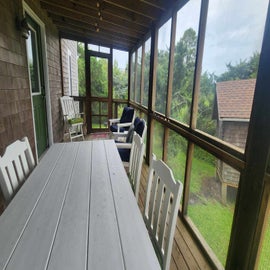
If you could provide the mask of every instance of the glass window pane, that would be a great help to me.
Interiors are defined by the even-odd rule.
[[[108,128],[108,117],[101,117],[101,128]]]
[[[78,73],[78,80],[79,96],[84,96],[86,95],[85,78],[85,48],[84,43],[77,42],[77,51]]]
[[[144,71],[144,81],[143,98],[143,105],[147,107],[148,105],[149,87],[149,81],[150,63],[151,45],[151,38],[149,38],[145,43],[145,48]]]
[[[108,95],[108,60],[104,58],[96,57],[91,56],[90,58],[91,86],[91,96],[98,97],[107,97]]]
[[[93,116],[92,119],[92,129],[99,129],[100,127],[100,117],[98,116]]]
[[[239,147],[244,148],[246,142],[246,138],[253,98],[263,34],[268,4],[267,0],[256,1],[250,0],[229,1],[221,0],[211,0],[209,4],[203,60],[201,77],[197,124],[197,128]]]
[[[176,33],[174,57],[173,82],[172,93],[171,117],[186,124],[189,124],[190,118],[190,113],[193,87],[195,66],[197,43],[199,21],[201,0],[190,0],[183,8],[178,11],[177,16]]]
[[[270,247],[270,217],[269,213],[270,209],[270,202],[268,199],[268,209],[265,221],[264,227],[264,231],[262,241],[262,247],[260,251],[259,256],[258,270],[266,270],[270,269],[269,261]]]
[[[180,180],[183,184],[184,182],[185,170],[186,161],[187,141],[181,136],[175,132],[171,130],[169,131],[168,146],[168,153],[167,151],[168,157],[167,164],[173,171],[175,179]]]
[[[171,19],[170,19],[159,29],[158,34],[158,55],[157,59],[156,90],[156,97],[155,110],[163,114],[165,114],[166,109],[167,89],[168,74],[169,54],[170,45],[171,25]]]
[[[189,200],[188,207],[188,215],[198,229],[201,234],[222,264],[223,266],[225,265],[230,237],[238,184],[239,180],[239,172],[220,160],[217,159],[213,156],[197,146],[195,146],[192,163]]]
[[[93,115],[99,115],[100,107],[100,103],[97,101],[93,101],[95,102],[91,102],[91,110]]]
[[[107,115],[108,113],[108,102],[101,102],[101,114],[103,115]]]
[[[113,98],[116,99],[127,99],[128,97],[128,52],[113,49]]]
[[[135,84],[135,52],[132,53],[131,62],[131,72],[130,87],[130,98],[133,102],[135,99],[135,88],[134,90]]]
[[[31,84],[31,89],[32,93],[39,93],[40,91],[39,67],[38,60],[38,52],[37,39],[37,35],[35,30],[31,29],[29,38],[27,40],[27,53],[29,68]]]
[[[135,101],[138,103],[140,103],[141,97],[141,69],[142,53],[142,47],[139,47],[138,51],[137,49],[137,57],[136,72],[135,93]]]
[[[156,121],[154,121],[154,128],[153,135],[154,133],[153,140],[153,153],[156,155],[157,159],[162,159],[163,153],[163,144],[164,130],[164,126],[158,122]]]

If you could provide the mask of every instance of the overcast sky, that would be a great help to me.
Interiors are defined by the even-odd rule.
[[[214,72],[218,76],[226,70],[226,63],[237,64],[240,60],[248,60],[251,55],[256,51],[260,52],[268,4],[268,0],[210,0],[209,4],[206,33],[202,71]],[[193,28],[198,34],[198,28],[201,0],[190,0],[178,13],[177,17],[176,42],[179,41],[185,31],[189,28]],[[171,19],[164,24],[159,32],[158,49],[168,49],[170,40],[170,29]],[[114,50],[114,55],[118,62],[120,68],[125,68],[128,58],[127,54],[120,51]]]

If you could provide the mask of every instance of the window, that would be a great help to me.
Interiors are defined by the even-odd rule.
[[[149,38],[145,43],[144,49],[145,47],[144,58],[144,65],[143,69],[144,77],[143,75],[144,81],[143,86],[143,104],[144,106],[148,106],[148,101],[149,85],[149,81],[150,63],[151,45],[151,38]]]
[[[69,96],[70,96],[74,95],[72,93],[72,64],[71,51],[68,49],[68,73],[69,89]]]
[[[245,147],[247,132],[253,99],[260,53],[261,48],[268,1],[264,0],[258,2],[249,0],[233,1],[210,1],[209,5],[206,29],[204,52],[201,77],[200,82],[200,89],[197,120],[197,128],[212,135],[216,136],[225,141],[237,146],[243,150]]]
[[[141,102],[141,77],[142,65],[141,67],[142,61],[142,46],[140,46],[137,51],[137,55],[136,70],[136,74],[135,91],[135,101],[140,104]]]
[[[201,0],[194,0],[188,2],[183,8],[178,11],[177,16],[176,30],[175,47],[174,56],[173,79],[171,113],[171,117],[188,125],[190,121],[190,115],[195,68],[195,64],[197,47],[198,27],[199,23],[200,6]]]
[[[225,265],[230,237],[232,223],[236,198],[237,188],[239,180],[239,173],[234,170],[233,168],[217,159],[213,156],[199,147],[195,146],[192,162],[190,185],[190,190],[188,206],[188,215],[199,230],[201,234],[224,267]],[[223,190],[222,194],[219,190]]]
[[[167,88],[168,76],[169,54],[170,45],[171,25],[171,19],[170,19],[159,29],[158,34],[158,55],[157,60],[156,89],[156,93],[155,110],[163,114],[165,114],[166,110]]]
[[[116,99],[122,99],[127,100],[128,96],[128,52],[118,50],[114,49],[113,52],[113,98]]]
[[[130,98],[133,102],[135,99],[135,59],[136,57],[135,52],[133,52],[131,58],[131,70],[130,87]]]

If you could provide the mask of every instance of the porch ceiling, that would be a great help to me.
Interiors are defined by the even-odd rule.
[[[86,40],[95,44],[108,46],[129,51],[149,32],[153,24],[160,20],[172,10],[179,0],[40,0],[41,7],[46,10],[63,37],[72,37],[81,40]]]

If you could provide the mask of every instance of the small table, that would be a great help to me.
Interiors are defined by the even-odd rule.
[[[118,270],[125,269],[147,269],[161,269],[146,229],[142,216],[138,207],[116,147],[113,140],[102,140],[98,141],[90,141],[53,144],[16,195],[0,218],[0,269],[25,270],[51,269],[62,270],[81,270],[90,269],[97,270],[114,269]]]

